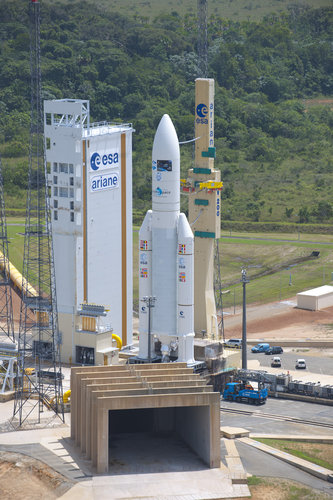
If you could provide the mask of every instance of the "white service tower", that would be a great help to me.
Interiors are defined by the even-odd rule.
[[[165,113],[160,122],[155,135],[152,154],[152,209],[147,212],[139,233],[139,296],[140,300],[139,315],[139,358],[148,359],[148,342],[150,336],[151,352],[154,353],[155,342],[161,341],[162,360],[175,359],[190,364],[194,363],[194,288],[193,284],[194,262],[193,234],[185,215],[180,212],[180,155],[178,138],[170,117]],[[154,307],[149,310],[146,303],[149,297],[155,298]]]
[[[65,99],[44,102],[46,153],[50,198],[59,320],[59,328],[62,335],[62,360],[83,364],[109,364],[113,355],[112,336],[122,340],[123,346],[132,342],[132,128],[131,124],[89,123],[89,101]]]

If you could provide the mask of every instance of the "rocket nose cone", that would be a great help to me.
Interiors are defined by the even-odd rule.
[[[172,121],[168,114],[164,114],[161,119],[155,134],[153,146],[153,158],[157,155],[159,156],[159,159],[168,159],[179,155],[179,143],[176,131]]]
[[[174,128],[172,121],[169,115],[168,114],[164,114],[161,119],[158,126],[157,131],[166,127],[170,127]]]

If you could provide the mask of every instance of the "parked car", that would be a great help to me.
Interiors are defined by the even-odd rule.
[[[266,349],[265,354],[268,355],[280,354],[283,353],[283,348],[279,346],[271,346],[267,351]]]
[[[271,346],[267,343],[260,343],[255,346],[252,347],[251,352],[256,353],[266,352],[270,347]]]
[[[242,346],[242,339],[238,339],[232,338],[234,339],[230,339],[226,340],[225,345],[226,347],[237,348],[241,348]]]
[[[306,363],[304,359],[297,359],[296,361],[295,368],[298,369],[306,369]]]
[[[281,367],[281,358],[279,357],[273,357],[271,364],[271,367]]]

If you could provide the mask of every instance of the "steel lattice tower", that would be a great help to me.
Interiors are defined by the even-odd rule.
[[[215,247],[214,266],[215,270],[214,271],[214,292],[215,296],[216,310],[221,316],[221,318],[218,324],[219,334],[220,338],[224,340],[224,330],[223,307],[223,301],[222,286],[220,266],[219,242],[217,238],[215,241]]]
[[[29,168],[24,245],[22,297],[20,316],[18,355],[14,416],[18,419],[20,427],[29,416],[36,418],[40,423],[40,417],[45,407],[59,415],[63,421],[62,380],[60,357],[60,343],[57,314],[55,281],[49,200],[46,180],[47,176],[44,149],[43,124],[43,114],[41,96],[40,33],[40,3],[35,0],[30,0],[29,10],[30,34],[31,105]],[[31,413],[36,409],[37,413]]]
[[[7,229],[5,211],[5,207],[3,187],[2,167],[1,156],[0,158],[0,334],[3,333],[13,341],[14,341],[14,326],[13,321],[12,298],[10,279],[8,248]]]
[[[198,77],[207,78],[208,70],[208,53],[207,30],[207,0],[198,0],[197,4],[198,18],[198,63],[199,73]]]

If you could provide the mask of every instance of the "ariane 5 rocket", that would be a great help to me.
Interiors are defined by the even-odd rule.
[[[190,364],[194,362],[194,237],[186,216],[180,212],[180,154],[178,136],[169,115],[164,114],[159,124],[154,138],[152,154],[152,209],[147,212],[139,232],[139,357],[146,360],[149,352],[155,355],[155,344],[160,340],[161,346],[162,361],[173,359]],[[154,297],[154,307],[147,307],[148,297]],[[148,347],[149,337],[151,342],[150,351]]]

